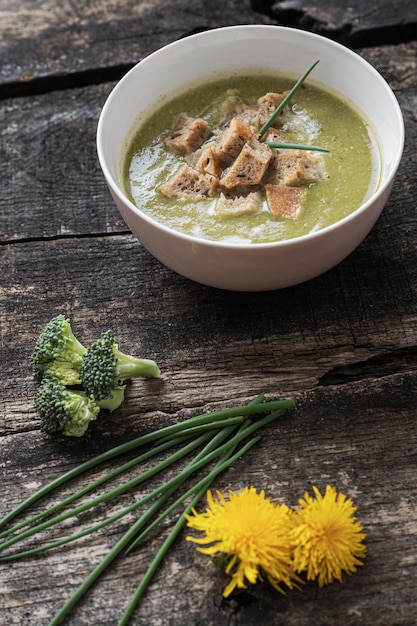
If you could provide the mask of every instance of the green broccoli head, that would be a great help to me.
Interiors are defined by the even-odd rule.
[[[143,376],[157,377],[161,374],[158,366],[153,360],[141,359],[122,353],[116,344],[113,331],[109,330],[102,333],[100,337],[89,347],[84,355],[81,366],[81,378],[83,386],[87,393],[95,398],[96,402],[104,401],[116,396],[120,396],[126,380],[136,377]],[[113,410],[116,406],[111,405]]]
[[[35,406],[37,412],[41,420],[41,430],[46,433],[60,433],[67,436],[81,437],[86,431],[90,422],[96,419],[101,408],[95,403],[94,399],[88,396],[84,391],[69,389],[63,384],[61,380],[52,378],[44,378],[38,389]]]
[[[35,381],[39,382],[45,377],[54,377],[59,379],[66,385],[76,385],[81,383],[80,372],[80,368],[86,349],[76,338],[73,333],[69,319],[62,315],[58,315],[49,322],[38,339],[32,354],[32,363]]]

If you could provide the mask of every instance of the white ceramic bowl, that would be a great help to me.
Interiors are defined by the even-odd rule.
[[[333,267],[353,251],[370,231],[388,199],[402,154],[404,141],[404,124],[398,102],[384,79],[369,63],[352,51],[326,38],[303,31],[284,27],[264,25],[246,25],[215,29],[182,39],[164,47],[141,61],[124,76],[109,95],[100,116],[97,133],[97,147],[100,164],[114,200],[131,231],[150,252],[165,265],[183,276],[206,285],[230,290],[249,291],[273,290],[290,286],[317,276]],[[314,78],[345,96],[371,124],[379,145],[381,162],[381,178],[376,192],[355,212],[338,222],[315,233],[289,240],[263,244],[239,244],[210,241],[179,233],[152,219],[130,201],[123,192],[119,178],[120,165],[136,121],[164,94],[174,93],[191,82],[216,72],[235,71],[259,67],[302,75],[315,59],[321,60],[314,70]]]

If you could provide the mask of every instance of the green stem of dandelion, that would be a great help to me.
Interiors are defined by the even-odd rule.
[[[245,406],[228,408],[202,414],[181,422],[151,432],[112,448],[90,459],[58,477],[34,493],[22,502],[0,520],[0,528],[4,526],[33,504],[56,489],[98,465],[139,447],[176,435],[189,428],[217,420],[226,420],[231,417],[244,416],[253,413],[263,413],[281,408],[291,408],[295,405],[292,400],[279,400],[270,402],[259,402],[254,406],[250,404]]]
[[[261,140],[267,131],[269,129],[298,89],[306,79],[311,72],[315,67],[318,64],[319,60],[316,60],[309,68],[300,78],[295,84],[285,97],[272,115],[267,121],[261,128],[258,135],[258,139]]]

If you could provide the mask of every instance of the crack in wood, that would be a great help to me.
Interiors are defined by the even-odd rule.
[[[395,2],[384,0],[380,0],[369,10],[363,4],[362,0],[351,0],[348,6],[340,6],[326,0],[319,0],[313,3],[305,0],[251,0],[252,9],[273,19],[280,25],[299,28],[329,37],[352,48],[369,47],[405,43],[415,40],[417,29],[417,15],[415,2],[411,0],[399,0]]]
[[[80,72],[57,74],[25,80],[7,83],[0,85],[0,101],[5,99],[41,95],[47,93],[69,89],[80,88],[110,82],[117,82],[132,68],[134,64],[122,64],[102,68],[85,70]]]
[[[417,370],[417,346],[407,348],[403,348],[380,354],[358,362],[332,368],[318,379],[317,386],[343,385],[353,382],[359,382],[365,379],[377,379],[402,372],[413,372]]]

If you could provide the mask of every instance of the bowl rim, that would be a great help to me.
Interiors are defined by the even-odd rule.
[[[392,183],[402,158],[405,140],[405,127],[403,115],[398,101],[391,87],[379,71],[369,62],[353,50],[327,37],[307,31],[291,27],[276,25],[252,24],[240,24],[213,28],[187,36],[169,43],[149,54],[137,63],[118,81],[109,94],[101,110],[97,126],[96,139],[96,145],[99,162],[108,185],[117,198],[139,217],[150,225],[168,234],[191,244],[195,244],[218,248],[251,251],[275,248],[282,248],[307,241],[321,238],[342,227],[362,214],[383,195]],[[325,40],[329,45],[343,50],[347,54],[366,66],[384,86],[397,114],[399,129],[397,153],[391,165],[391,174],[372,194],[369,198],[350,214],[332,224],[313,232],[287,239],[260,243],[227,241],[202,238],[175,230],[150,216],[131,201],[123,191],[109,170],[104,154],[103,143],[103,128],[107,112],[120,87],[129,80],[131,75],[137,71],[139,67],[153,61],[156,56],[167,53],[170,49],[180,46],[183,42],[198,39],[203,39],[222,32],[226,33],[239,30],[246,31],[278,31],[293,32],[311,39]]]

